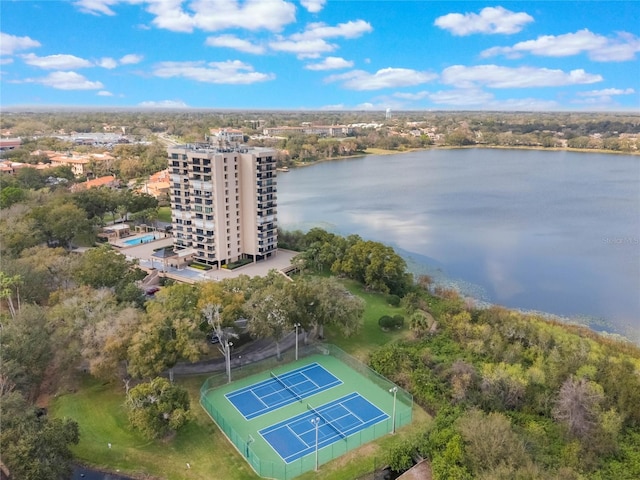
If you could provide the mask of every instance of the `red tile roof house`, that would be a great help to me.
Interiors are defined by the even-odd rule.
[[[5,139],[0,139],[0,151],[8,150],[12,150],[16,148],[21,146],[22,142],[20,138],[3,138]]]
[[[81,183],[76,184],[71,187],[71,190],[75,192],[76,191],[86,190],[92,188],[103,187],[114,188],[118,188],[121,182],[113,176],[104,176],[91,180]]]

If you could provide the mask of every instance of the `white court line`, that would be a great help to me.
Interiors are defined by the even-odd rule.
[[[264,408],[269,408],[262,400],[262,398],[257,395],[256,394],[253,390],[250,390],[251,394],[261,403],[266,407]]]

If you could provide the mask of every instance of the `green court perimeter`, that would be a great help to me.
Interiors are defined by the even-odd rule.
[[[318,452],[318,463],[321,465],[339,457],[349,451],[384,435],[391,433],[393,426],[394,394],[392,389],[396,388],[395,415],[395,428],[410,424],[412,416],[412,396],[333,345],[313,345],[300,350],[299,360],[291,359],[291,353],[278,362],[273,359],[251,365],[250,370],[234,371],[234,382],[227,384],[225,375],[219,375],[209,378],[201,388],[201,405],[240,453],[260,476],[282,480],[288,480],[315,468],[315,451],[299,459],[287,464],[263,438],[258,431],[308,411],[307,404],[318,407],[350,394],[356,392],[388,415],[387,419],[321,448]],[[338,385],[305,398],[303,402],[297,401],[248,420],[241,414],[225,396],[229,392],[270,379],[270,372],[280,375],[315,362],[343,382]],[[254,373],[259,368],[259,373]]]

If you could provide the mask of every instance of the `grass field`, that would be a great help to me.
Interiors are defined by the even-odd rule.
[[[158,210],[158,221],[164,222],[171,223],[171,209],[168,205],[164,207],[159,207]]]
[[[350,337],[346,337],[335,327],[325,328],[325,337],[328,342],[336,345],[351,355],[366,363],[369,352],[373,349],[384,344],[404,338],[409,334],[406,327],[395,331],[385,332],[379,327],[378,322],[381,316],[386,315],[392,316],[397,315],[407,316],[403,308],[390,306],[386,301],[386,297],[377,293],[367,292],[359,282],[348,280],[341,281],[351,293],[362,298],[366,304],[363,316],[363,322],[360,332]]]

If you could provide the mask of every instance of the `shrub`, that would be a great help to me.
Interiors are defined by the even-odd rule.
[[[385,315],[381,317],[380,318],[378,322],[379,326],[384,329],[390,329],[394,327],[395,325],[395,319],[387,315]]]
[[[386,296],[386,300],[388,304],[394,307],[398,307],[400,305],[401,299],[398,295],[392,294]]]
[[[401,315],[396,315],[393,317],[394,325],[397,328],[402,328],[404,325],[404,317]]]

